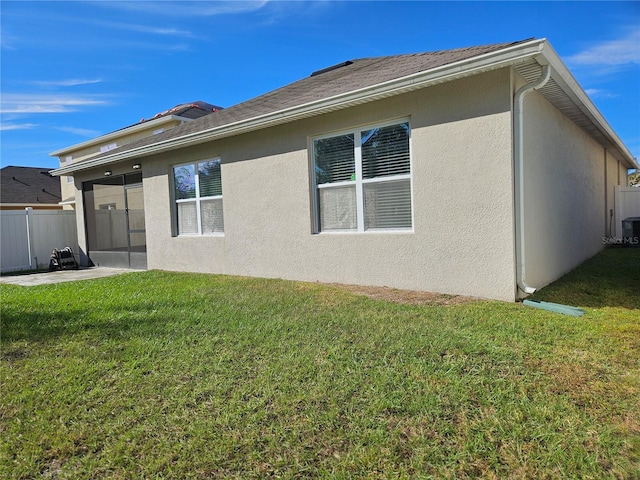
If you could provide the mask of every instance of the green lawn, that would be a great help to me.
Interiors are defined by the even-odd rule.
[[[340,478],[523,478],[640,479],[640,249],[610,249],[535,296],[540,299],[579,306],[588,312],[582,317],[569,317],[516,304],[482,301],[450,305],[411,305],[360,296],[335,286],[285,281],[147,271],[96,280],[35,287],[0,285],[2,320],[0,432],[0,478]]]

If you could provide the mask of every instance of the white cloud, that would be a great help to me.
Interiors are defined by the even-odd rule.
[[[16,50],[15,44],[16,38],[8,35],[6,33],[0,32],[0,48],[7,50],[12,51]]]
[[[615,98],[619,96],[605,90],[594,88],[589,88],[584,91],[591,97],[594,98]]]
[[[86,137],[96,137],[102,134],[96,130],[86,129],[74,127],[54,127],[58,130],[76,135]]]
[[[608,67],[632,64],[640,64],[640,28],[635,28],[624,37],[600,43],[567,58],[567,62],[574,65],[585,66],[595,66]]]
[[[194,16],[214,16],[226,14],[235,14],[246,13],[258,10],[268,3],[268,0],[261,0],[259,1],[186,1],[182,2],[168,1],[144,2],[135,1],[125,2],[101,2],[101,5],[108,7],[139,11],[143,11],[147,14],[154,14],[170,16],[179,16],[183,17]]]
[[[17,114],[62,113],[74,111],[80,107],[105,105],[109,102],[101,95],[75,95],[43,94],[20,94],[6,93],[2,95],[0,103],[0,113],[5,114]]]
[[[121,23],[110,22],[106,23],[102,23],[102,25],[113,28],[135,32],[145,33],[157,35],[190,38],[194,37],[193,33],[187,30],[182,30],[174,28],[166,28],[135,24]]]
[[[3,123],[5,124],[0,124],[0,131],[23,130],[30,129],[34,128],[38,126],[38,124],[28,123],[17,124],[11,123]]]
[[[178,44],[176,44],[169,46],[166,47],[166,50],[172,52],[182,52],[189,51],[190,49],[189,45],[182,43]]]
[[[100,79],[67,79],[69,80],[47,81],[34,81],[29,83],[45,87],[69,87],[101,83],[103,81]]]

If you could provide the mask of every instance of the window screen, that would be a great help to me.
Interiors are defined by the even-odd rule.
[[[411,165],[410,150],[410,128],[407,122],[364,129],[332,137],[313,140],[314,169],[316,192],[316,228],[317,232],[338,231],[363,231],[385,229],[405,230],[412,228]]]
[[[196,235],[217,234],[224,233],[221,168],[221,159],[213,159],[192,164],[180,165],[173,168],[174,195],[175,201],[176,230],[178,235]]]

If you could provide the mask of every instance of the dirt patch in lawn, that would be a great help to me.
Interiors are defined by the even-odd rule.
[[[372,298],[394,302],[415,305],[432,305],[445,306],[465,304],[480,300],[476,298],[457,295],[440,294],[428,292],[396,289],[388,287],[378,287],[354,285],[342,284],[332,284],[335,286],[349,291],[354,294],[363,295]]]

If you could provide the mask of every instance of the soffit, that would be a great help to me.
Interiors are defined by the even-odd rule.
[[[634,168],[633,164],[629,162],[628,156],[619,147],[618,143],[607,130],[606,126],[597,118],[599,114],[594,105],[591,109],[581,101],[575,91],[568,87],[561,72],[552,67],[550,80],[541,88],[536,90],[542,95],[557,109],[565,116],[583,130],[618,159],[630,168]],[[541,78],[542,66],[539,58],[533,58],[524,63],[514,65],[514,69],[529,83]]]

